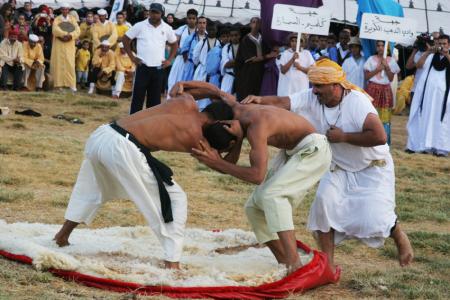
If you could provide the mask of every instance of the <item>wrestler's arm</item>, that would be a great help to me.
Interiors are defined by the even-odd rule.
[[[340,129],[336,127],[332,126],[327,132],[327,136],[328,140],[332,143],[348,143],[352,145],[363,147],[372,147],[386,144],[387,138],[384,128],[378,116],[373,113],[369,113],[364,121],[363,128],[362,132],[350,133],[345,133]]]
[[[224,124],[224,128],[231,134],[236,137],[236,140],[233,145],[229,152],[224,156],[224,160],[225,160],[231,163],[236,164],[237,163],[239,159],[243,141],[244,135],[244,133],[239,121],[237,120],[225,120],[227,121],[222,121],[220,122]]]
[[[236,98],[232,95],[222,91],[216,86],[212,84],[206,82],[200,81],[183,81],[175,84],[172,88],[169,94],[172,97],[185,93],[190,94],[196,100],[207,98],[215,99],[223,101],[228,105],[233,106],[236,102]]]
[[[290,110],[291,105],[290,103],[290,99],[289,97],[267,96],[258,96],[250,95],[245,98],[245,99],[241,101],[241,104],[251,104],[270,105],[275,106],[283,109]]]
[[[267,137],[262,127],[250,128],[253,126],[250,126],[247,131],[247,137],[251,146],[249,157],[250,157],[250,167],[246,167],[238,166],[221,158],[218,152],[214,149],[206,148],[203,142],[202,149],[203,150],[193,149],[193,156],[197,158],[201,162],[213,169],[217,171],[231,175],[242,180],[256,184],[261,184],[264,180],[267,168],[267,164],[269,155],[267,144]]]

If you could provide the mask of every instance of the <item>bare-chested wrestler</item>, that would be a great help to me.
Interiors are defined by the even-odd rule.
[[[190,81],[177,83],[171,91],[172,96],[182,93],[189,93],[195,98],[219,98],[231,106],[236,121],[231,123],[230,132],[237,137],[236,145],[241,146],[243,137],[247,138],[251,147],[250,154],[250,168],[236,165],[240,151],[236,151],[232,161],[223,159],[217,151],[201,141],[200,148],[193,149],[193,156],[206,165],[220,172],[226,173],[238,178],[258,185],[245,205],[246,214],[258,241],[262,244],[266,244],[275,256],[278,262],[286,265],[290,274],[302,265],[297,250],[293,219],[293,211],[300,203],[308,191],[330,167],[331,159],[331,151],[325,136],[315,133],[315,129],[306,119],[288,111],[274,107],[257,105],[243,105],[235,101],[234,97],[207,83]],[[269,151],[268,146],[273,146],[281,150],[268,167]]]
[[[217,120],[230,120],[233,116],[231,108],[223,102],[212,103],[200,113],[192,96],[185,94],[172,99],[160,105],[144,110],[123,118],[114,123],[100,126],[89,138],[85,147],[85,156],[65,214],[66,221],[54,238],[59,246],[67,246],[70,234],[79,223],[90,224],[103,202],[114,199],[130,198],[134,202],[159,240],[164,250],[164,263],[166,268],[178,268],[182,250],[185,224],[187,217],[187,200],[186,195],[179,185],[171,179],[172,173],[169,167],[154,158],[150,153],[157,151],[191,152],[192,149],[208,143],[205,138],[218,150],[231,149],[235,139]]]

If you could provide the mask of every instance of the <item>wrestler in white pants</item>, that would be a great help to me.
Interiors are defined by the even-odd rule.
[[[65,218],[73,222],[90,224],[101,205],[106,201],[114,199],[125,198],[131,199],[136,205],[145,218],[162,245],[165,255],[164,260],[171,262],[178,262],[181,256],[183,243],[185,225],[187,217],[187,196],[176,182],[171,186],[164,184],[170,197],[174,222],[164,223],[162,215],[157,182],[151,170],[143,153],[130,141],[118,133],[108,125],[102,125],[91,135],[86,144],[85,151],[85,158],[83,162],[66,211]]]

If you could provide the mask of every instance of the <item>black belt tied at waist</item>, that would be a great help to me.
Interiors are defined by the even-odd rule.
[[[168,166],[163,163],[152,156],[150,150],[139,142],[133,135],[122,128],[114,122],[110,124],[110,125],[114,130],[126,138],[138,147],[139,150],[143,153],[146,158],[148,164],[156,179],[158,186],[160,197],[162,215],[165,223],[173,222],[173,217],[171,204],[171,200],[169,195],[164,184],[165,183],[171,186],[174,184],[172,180],[173,172]]]

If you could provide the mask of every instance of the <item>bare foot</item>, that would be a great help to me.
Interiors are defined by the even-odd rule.
[[[164,261],[164,268],[169,269],[180,269],[180,265],[179,262],[176,262]]]
[[[263,244],[253,244],[251,245],[245,245],[230,247],[219,248],[214,250],[216,253],[223,254],[233,254],[238,253],[242,251],[246,250],[249,248],[262,248],[266,246]]]
[[[399,262],[402,267],[409,265],[413,261],[414,253],[413,255],[413,250],[408,237],[405,232],[399,229],[398,232],[395,233],[393,237],[397,247],[399,258]]]
[[[285,265],[287,266],[287,275],[289,275],[294,272],[298,269],[302,267],[303,266],[299,258],[298,261],[293,264],[289,265]]]
[[[70,245],[69,240],[68,242],[68,237],[63,235],[64,234],[58,233],[57,233],[53,239],[59,247],[62,247]]]

